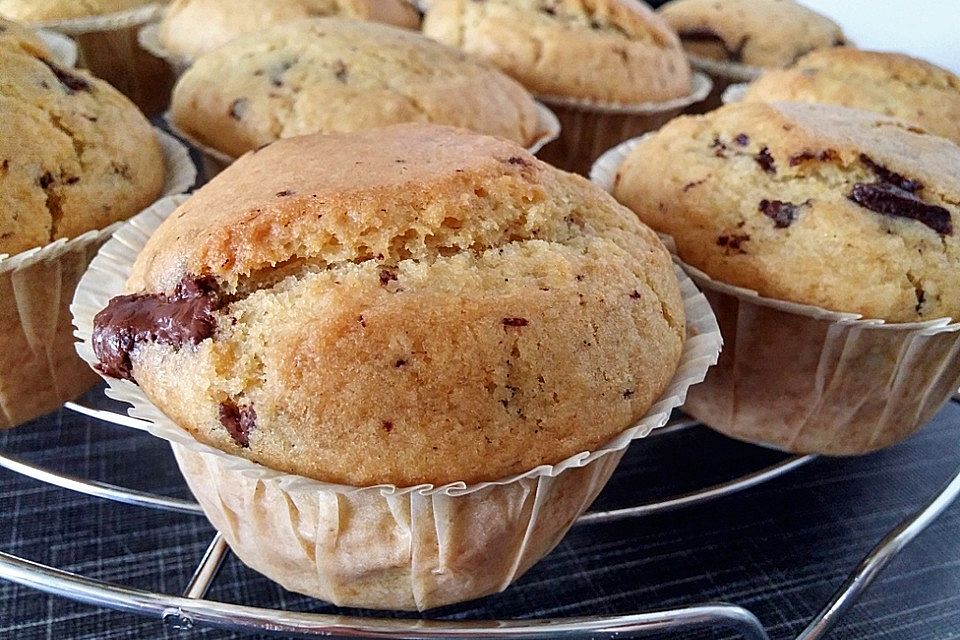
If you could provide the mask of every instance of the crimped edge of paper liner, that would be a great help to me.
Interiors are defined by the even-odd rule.
[[[143,26],[138,32],[137,37],[138,44],[146,51],[152,55],[167,62],[173,69],[175,73],[178,77],[190,67],[193,63],[193,59],[187,56],[168,51],[161,43],[159,37],[159,22],[153,22]]]
[[[402,488],[387,484],[359,487],[324,482],[274,470],[199,442],[190,433],[176,425],[151,403],[139,387],[131,382],[102,376],[108,385],[107,397],[132,405],[129,416],[145,421],[144,429],[156,437],[182,445],[193,451],[219,457],[228,468],[258,479],[276,481],[286,490],[314,490],[348,494],[359,491],[377,490],[384,496],[402,495],[414,492],[424,495],[465,495],[493,486],[505,485],[523,479],[547,476],[554,477],[567,469],[585,466],[607,454],[625,449],[632,440],[644,437],[667,422],[673,409],[682,406],[690,387],[703,381],[709,368],[717,363],[722,341],[717,321],[706,298],[680,269],[675,268],[681,287],[687,319],[687,334],[677,371],[658,401],[654,403],[639,421],[596,450],[576,454],[555,465],[542,465],[528,471],[499,480],[468,485],[460,481],[437,487],[425,484]],[[160,201],[121,226],[94,259],[78,286],[71,308],[79,356],[92,366],[97,362],[91,343],[93,318],[113,296],[121,294],[136,257],[154,231],[186,198],[181,195]]]
[[[46,29],[35,29],[37,35],[50,52],[56,63],[63,67],[72,68],[76,66],[78,59],[78,45],[73,39],[66,35],[58,32]]]
[[[179,129],[173,119],[171,112],[167,111],[162,115],[164,122],[173,134],[211,160],[225,167],[229,166],[239,159],[199,141],[192,136]],[[533,156],[545,146],[559,137],[561,130],[561,125],[559,119],[549,107],[541,102],[537,101],[536,106],[540,119],[539,130],[543,132],[530,146],[526,148]]]
[[[764,72],[765,68],[741,63],[718,61],[687,54],[687,59],[695,70],[720,78],[737,82],[749,82],[757,78]]]
[[[537,100],[549,106],[558,106],[574,108],[586,111],[617,114],[644,115],[657,114],[682,109],[704,101],[710,94],[713,88],[713,80],[703,73],[695,72],[691,76],[691,85],[690,92],[685,96],[665,101],[654,101],[638,103],[625,103],[609,101],[603,101],[544,94],[536,94]]]
[[[162,3],[153,2],[148,4],[123,11],[106,14],[56,20],[40,21],[31,24],[35,27],[48,29],[69,35],[75,35],[124,29],[156,20],[160,17],[163,7]]]
[[[960,322],[955,322],[949,317],[920,322],[889,323],[881,319],[866,319],[860,314],[835,311],[812,305],[766,297],[751,289],[732,285],[714,279],[702,271],[685,263],[678,257],[673,239],[667,234],[659,233],[660,236],[674,257],[675,262],[702,288],[733,296],[739,300],[785,312],[842,325],[860,324],[871,328],[898,331],[916,331],[923,335],[930,335],[938,333],[960,331]],[[612,195],[617,174],[622,163],[634,148],[650,134],[646,134],[622,143],[610,149],[597,159],[590,171],[590,178],[593,183]]]
[[[724,105],[743,101],[750,84],[751,83],[739,83],[729,85],[724,91],[721,96],[721,100]]]
[[[0,253],[0,274],[25,268],[39,262],[49,261],[76,249],[77,247],[95,242],[112,235],[125,221],[117,221],[102,229],[88,231],[71,239],[59,239],[47,245],[30,249],[12,256]],[[189,191],[196,183],[197,171],[190,157],[188,149],[177,139],[161,130],[154,128],[164,156],[166,176],[163,188],[158,200]]]

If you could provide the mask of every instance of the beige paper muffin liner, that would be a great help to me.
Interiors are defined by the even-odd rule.
[[[141,47],[155,57],[165,61],[171,68],[176,79],[177,79],[191,66],[193,61],[190,57],[175,53],[166,49],[161,42],[159,36],[159,22],[154,22],[141,27],[138,33],[138,41]]]
[[[914,323],[889,323],[813,306],[767,298],[750,289],[725,284],[676,259],[704,292],[717,315],[726,346],[716,367],[710,370],[704,383],[691,390],[683,410],[718,431],[734,438],[791,452],[836,455],[858,455],[887,447],[910,436],[931,419],[960,387],[960,324],[948,318]],[[603,155],[590,173],[594,183],[612,194],[619,166],[639,140],[629,141]],[[672,250],[672,239],[663,237]]]
[[[57,32],[44,29],[37,29],[36,32],[40,39],[53,56],[53,60],[62,67],[68,68],[72,68],[76,66],[78,59],[78,50],[77,43],[68,36]]]
[[[108,396],[131,405],[130,415],[143,421],[145,431],[171,442],[185,478],[210,520],[242,561],[289,589],[345,606],[385,609],[422,610],[475,598],[503,590],[558,544],[575,519],[591,504],[614,470],[629,443],[666,423],[672,410],[682,404],[690,386],[701,381],[718,356],[721,344],[718,326],[705,298],[678,268],[687,317],[687,339],[677,372],[662,397],[637,423],[595,451],[578,453],[555,465],[545,465],[498,481],[473,484],[355,487],[326,483],[276,471],[201,443],[162,414],[134,383],[108,378]],[[178,197],[162,201],[125,224],[101,250],[82,280],[71,308],[77,330],[77,352],[92,366],[96,361],[90,342],[94,315],[121,291],[137,255],[153,232],[184,198]]]
[[[0,359],[0,428],[12,427],[49,412],[93,386],[96,380],[85,363],[75,355],[73,333],[68,309],[78,282],[98,249],[121,224],[116,223],[102,230],[93,230],[68,240],[64,239],[12,256],[0,255]],[[183,193],[193,186],[197,175],[186,149],[177,140],[157,130],[163,148],[167,172],[163,195]]]
[[[722,93],[721,100],[724,105],[743,101],[745,97],[746,93],[749,88],[749,83],[738,83],[729,85]]]
[[[548,105],[556,114],[560,121],[561,130],[559,139],[546,146],[539,155],[544,160],[562,169],[586,175],[594,162],[603,152],[623,141],[660,128],[665,123],[706,98],[711,90],[712,82],[705,74],[695,73],[692,77],[690,94],[670,101],[633,104],[605,103],[593,101],[552,96],[538,96],[539,100]]]
[[[38,23],[37,26],[72,36],[79,46],[79,65],[88,69],[96,76],[105,80],[130,98],[147,116],[161,114],[168,104],[174,81],[173,73],[167,65],[142,49],[137,41],[137,33],[142,25],[158,19],[162,11],[162,3],[152,3],[147,5],[116,13]]]
[[[203,177],[208,181],[235,162],[237,158],[197,140],[197,139],[178,128],[169,112],[164,114],[164,120],[168,128],[178,137],[200,153],[202,161]],[[537,155],[545,146],[554,141],[561,135],[561,124],[556,114],[547,106],[538,102],[536,106],[540,118],[539,127],[541,134],[527,149],[531,154]]]

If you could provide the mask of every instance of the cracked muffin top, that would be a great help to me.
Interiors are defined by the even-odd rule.
[[[678,118],[639,144],[624,161],[616,177],[615,196],[654,228],[674,237],[680,258],[718,280],[758,291],[761,295],[894,322],[960,317],[960,146],[879,114],[835,106],[800,103],[740,103],[732,104],[703,116]]]
[[[512,140],[526,147],[545,134],[535,100],[519,83],[487,64],[407,30],[367,22],[330,18],[322,18],[288,23],[238,39],[200,58],[181,78],[174,91],[171,108],[172,121],[182,131],[209,146],[235,157],[281,138],[314,133],[348,132],[406,122],[430,122],[460,127]]]
[[[713,60],[733,62],[762,67],[775,68],[787,66],[811,50],[846,44],[846,39],[840,27],[826,17],[790,0],[673,0],[660,7],[659,12],[679,35],[685,49],[694,56]]]
[[[661,102],[689,95],[691,72],[677,37],[664,21],[639,0],[431,0],[426,6],[423,29],[427,36],[490,61],[517,79],[535,94],[619,103]]]
[[[68,19],[107,14],[123,11],[150,4],[155,0],[0,0],[0,16],[29,23]]]
[[[94,343],[103,373],[134,379],[161,410],[203,442],[285,472],[357,486],[391,483],[400,486],[495,480],[598,447],[642,417],[675,373],[685,333],[684,308],[670,257],[653,232],[626,209],[585,180],[550,167],[510,142],[437,125],[405,124],[368,132],[290,138],[239,159],[169,216],[140,253],[128,283],[129,295],[117,297],[95,319]]]
[[[788,69],[768,71],[750,85],[743,99],[749,101],[794,101],[833,104],[872,111],[913,123],[932,133],[960,143],[960,77],[931,63],[898,53],[869,51],[840,47],[815,51],[803,57]]]
[[[419,28],[419,14],[409,0],[174,0],[166,10],[157,30],[160,43],[170,52],[192,59],[207,53],[244,34],[261,31],[265,28],[279,23],[314,17],[339,17],[373,21],[413,29]]]
[[[0,253],[14,254],[62,238],[69,238],[131,216],[152,203],[162,189],[165,171],[161,148],[147,120],[128,99],[106,83],[82,71],[64,69],[31,48],[0,43]]]

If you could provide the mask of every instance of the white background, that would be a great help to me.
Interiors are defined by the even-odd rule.
[[[800,0],[803,4],[830,17],[840,24],[847,36],[860,48],[869,49],[898,51],[926,59],[960,74],[960,0]]]

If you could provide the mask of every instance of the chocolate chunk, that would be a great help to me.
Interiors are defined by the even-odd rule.
[[[642,296],[640,292],[636,290],[633,291],[633,292],[629,294],[629,298],[636,300],[641,299]]]
[[[623,392],[623,397],[624,399],[628,399],[632,397],[635,393],[636,392],[632,389],[628,389]]]
[[[728,157],[725,154],[728,148],[726,144],[720,140],[719,136],[716,136],[710,146],[714,149],[714,155],[717,157],[724,158]]]
[[[915,292],[917,303],[915,306],[916,313],[920,314],[922,308],[925,303],[925,291],[919,285],[915,285]]]
[[[341,60],[337,60],[334,66],[334,74],[337,80],[342,83],[346,83],[347,81],[348,72],[346,64]]]
[[[47,189],[53,184],[55,180],[53,176],[50,172],[45,172],[38,180],[38,185],[43,189]]]
[[[236,98],[231,104],[229,111],[230,117],[237,121],[241,120],[249,105],[249,101],[244,98]]]
[[[749,145],[750,137],[745,133],[739,133],[733,140],[740,146],[744,147]]]
[[[389,282],[397,280],[397,274],[393,271],[386,269],[382,269],[379,274],[379,278],[381,285],[386,286]]]
[[[922,183],[905,177],[886,168],[873,161],[870,157],[865,154],[861,154],[860,159],[882,182],[891,184],[903,190],[911,193],[915,193],[923,188]]]
[[[65,88],[68,94],[74,94],[79,91],[91,91],[91,84],[85,79],[79,76],[73,74],[65,70],[53,63],[43,58],[38,58],[44,65],[48,67],[58,80]]]
[[[525,159],[519,156],[512,156],[506,160],[510,164],[522,166],[531,166],[531,163]]]
[[[233,401],[227,401],[220,404],[219,409],[219,419],[237,445],[243,448],[249,448],[249,434],[255,428],[257,416],[252,405],[238,407]]]
[[[916,194],[893,183],[879,182],[870,184],[859,183],[855,184],[851,193],[849,199],[861,206],[877,213],[916,220],[932,229],[941,235],[952,235],[953,229],[950,212],[942,207],[925,203]]]
[[[799,216],[800,206],[789,202],[763,199],[759,205],[759,209],[764,215],[773,220],[776,228],[788,228]]]
[[[288,197],[296,194],[296,191],[287,189],[289,190],[284,190],[276,193],[276,197]]]
[[[682,189],[683,192],[686,192],[704,183],[706,179],[703,179],[691,182],[684,185]]]
[[[394,427],[393,422],[391,421],[384,421],[383,420],[382,425],[383,430],[387,433],[391,433]]]
[[[789,160],[789,164],[791,167],[799,165],[808,161],[817,160],[822,162],[835,161],[839,160],[839,153],[834,149],[826,149],[818,153],[808,150],[792,155]]]
[[[545,6],[540,8],[540,12],[551,16],[555,16],[557,13],[555,7]]]
[[[141,343],[157,343],[166,344],[178,349],[187,343],[196,344],[212,336],[216,326],[214,312],[222,306],[214,278],[192,278],[186,277],[178,285],[172,295],[154,294],[135,294],[116,296],[94,317],[93,348],[98,360],[97,369],[106,375],[134,381],[131,354]]]
[[[717,242],[719,246],[725,247],[736,253],[746,253],[741,247],[742,243],[749,241],[751,237],[747,234],[731,234],[729,235],[722,235],[718,237]]]
[[[776,166],[773,158],[769,151],[768,147],[764,146],[755,157],[756,162],[760,165],[763,170],[768,173],[775,174],[776,172]]]
[[[508,317],[502,319],[502,325],[510,327],[522,327],[526,326],[530,323],[527,319],[518,317]]]

